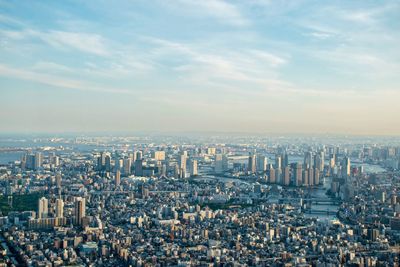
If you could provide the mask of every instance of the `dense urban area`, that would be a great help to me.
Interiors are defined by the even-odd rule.
[[[388,138],[322,137],[199,136],[181,137],[164,136],[80,137],[13,137],[1,139],[0,156],[0,266],[367,266],[399,266],[400,256],[400,145],[398,140]]]

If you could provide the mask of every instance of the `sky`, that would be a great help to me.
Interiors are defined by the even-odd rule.
[[[215,132],[383,135],[400,135],[400,1],[348,1],[260,0],[232,1],[225,0],[63,1],[12,1],[0,0],[0,132],[120,132],[154,131],[161,132]]]

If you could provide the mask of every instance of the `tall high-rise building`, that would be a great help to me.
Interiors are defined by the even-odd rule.
[[[39,169],[42,165],[42,154],[40,152],[36,152],[35,155],[35,159],[34,168],[35,170]]]
[[[313,167],[313,155],[311,151],[309,151],[305,153],[304,160],[305,169]]]
[[[215,155],[216,153],[216,148],[214,147],[211,147],[207,148],[207,154],[210,155]]]
[[[161,161],[165,160],[165,151],[152,151],[152,157],[154,160]]]
[[[135,175],[138,176],[143,176],[143,159],[137,159],[135,162]]]
[[[298,163],[294,164],[294,182],[296,186],[301,186],[302,184],[302,165],[301,163]]]
[[[117,170],[121,170],[123,167],[123,159],[119,158],[115,160],[114,170],[116,171]]]
[[[275,169],[281,169],[282,166],[281,165],[282,159],[280,155],[276,155],[275,160]]]
[[[309,168],[308,171],[308,182],[310,186],[313,186],[314,184],[314,170],[313,168]]]
[[[110,156],[109,154],[105,156],[105,165],[104,167],[106,172],[110,172],[111,170],[111,154]]]
[[[47,218],[48,216],[48,199],[47,199],[44,197],[43,197],[39,199],[38,204],[38,218]]]
[[[285,151],[283,163],[283,168],[287,167],[288,165],[289,167],[289,157],[287,153]]]
[[[318,168],[315,168],[314,171],[314,183],[315,185],[319,185],[320,183],[320,172]]]
[[[283,173],[281,168],[277,169],[275,171],[275,177],[276,183],[281,184],[283,183]]]
[[[78,225],[82,225],[82,220],[86,215],[86,205],[85,198],[79,197],[75,200],[74,214],[75,218],[75,224]]]
[[[248,171],[251,175],[252,174],[256,173],[256,156],[255,154],[251,154],[249,157],[248,162]]]
[[[56,182],[56,186],[57,188],[61,188],[62,182],[62,177],[61,173],[57,173],[55,177]]]
[[[276,173],[274,168],[270,168],[269,171],[269,182],[272,183],[276,183]]]
[[[116,187],[120,186],[121,177],[121,173],[119,169],[116,171],[115,178],[115,185]]]
[[[123,164],[123,171],[124,175],[128,176],[129,175],[131,174],[132,163],[132,159],[128,157],[129,158],[125,158]]]
[[[181,178],[186,178],[187,166],[187,154],[183,152],[180,156],[179,159],[179,169]]]
[[[64,209],[64,203],[62,199],[56,199],[55,206],[55,214],[57,218],[61,218],[63,217]]]
[[[136,160],[142,160],[143,159],[143,155],[142,151],[137,151],[136,154]]]
[[[215,156],[214,169],[215,173],[221,174],[227,171],[228,169],[228,157],[224,154],[216,154]]]
[[[108,173],[111,169],[111,157],[110,153],[106,152],[102,152],[98,158],[97,159],[97,170],[100,171],[108,171]]]
[[[309,186],[309,180],[308,182],[309,177],[308,172],[309,174],[308,170],[309,170],[308,168],[303,170],[302,179],[303,177],[302,184],[304,186]]]
[[[291,167],[287,166],[284,168],[284,172],[283,176],[284,174],[283,184],[287,186],[290,184],[290,168]]]
[[[343,158],[342,165],[342,177],[349,177],[351,173],[351,169],[350,158],[346,156],[346,157]]]
[[[258,155],[256,159],[257,161],[257,169],[256,167],[257,172],[264,172],[266,171],[267,163],[267,157],[263,155],[259,155],[259,157]]]
[[[190,162],[190,176],[194,176],[198,175],[198,173],[197,160],[193,159],[191,159]]]

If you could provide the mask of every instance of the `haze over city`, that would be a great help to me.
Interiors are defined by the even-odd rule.
[[[177,132],[181,131],[265,133],[316,133],[370,135],[399,135],[400,63],[400,18],[400,5],[398,1],[266,1],[179,0],[167,1],[0,1],[0,132],[56,132],[143,131]]]

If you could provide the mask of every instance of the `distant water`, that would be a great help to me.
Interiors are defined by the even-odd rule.
[[[0,152],[0,164],[6,164],[10,162],[13,162],[17,160],[20,160],[24,152]]]

